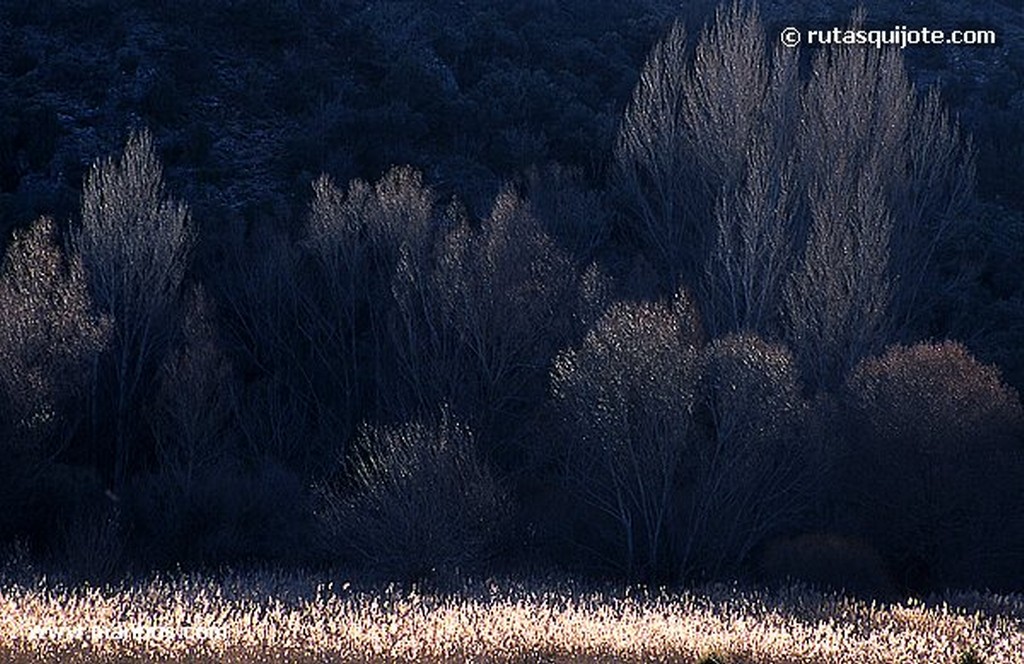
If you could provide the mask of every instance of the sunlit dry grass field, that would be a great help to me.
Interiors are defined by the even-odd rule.
[[[129,586],[70,589],[46,579],[8,583],[0,591],[0,662],[397,662],[406,661],[547,662],[631,661],[790,662],[976,662],[999,663],[1024,662],[1024,597],[964,594],[878,605],[799,588],[769,593],[719,586],[689,592],[584,589],[564,581],[529,585],[506,582],[475,582],[456,592],[424,592],[415,588],[355,589],[346,583],[311,574],[239,573],[213,579],[196,576],[157,577]]]

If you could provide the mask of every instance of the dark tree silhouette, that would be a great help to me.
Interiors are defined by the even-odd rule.
[[[898,580],[913,585],[930,582],[945,585],[981,583],[1005,587],[1019,582],[1024,525],[1020,516],[1024,470],[1024,453],[1020,445],[1024,414],[1018,393],[1004,384],[997,369],[979,362],[958,342],[889,347],[882,356],[862,360],[850,377],[846,387],[852,423],[848,454],[842,465],[849,502],[843,512],[852,518],[852,524],[882,551],[901,574]]]

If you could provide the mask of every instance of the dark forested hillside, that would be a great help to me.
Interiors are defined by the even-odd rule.
[[[170,2],[0,0],[0,223],[6,247],[0,271],[0,538],[75,576],[102,579],[145,568],[261,561],[343,566],[374,578],[437,578],[494,569],[561,567],[577,574],[666,582],[796,576],[871,593],[954,586],[1024,587],[1024,9],[1019,1],[865,3],[778,1],[717,6],[715,2],[218,0]],[[893,27],[994,30],[995,46],[781,47],[782,28]]]

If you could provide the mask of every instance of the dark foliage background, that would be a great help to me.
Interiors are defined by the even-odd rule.
[[[557,565],[581,574],[673,583],[724,577],[777,581],[788,575],[877,595],[949,585],[1024,586],[1024,131],[1024,7],[1019,0],[866,2],[867,26],[994,29],[997,46],[912,48],[896,55],[774,51],[781,26],[832,27],[851,21],[852,2],[764,1],[757,10],[708,2],[629,1],[83,0],[0,0],[0,224],[6,249],[0,274],[0,540],[26,542],[35,554],[72,576],[107,579],[150,566],[280,563],[337,565],[388,578],[426,578]]]

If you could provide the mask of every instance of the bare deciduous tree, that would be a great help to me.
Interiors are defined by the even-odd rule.
[[[615,183],[623,203],[627,209],[644,248],[671,281],[686,272],[687,262],[694,263],[702,244],[704,230],[700,223],[700,173],[688,150],[691,140],[683,113],[688,76],[686,65],[686,32],[681,24],[675,23],[665,38],[655,45],[648,57],[622,122],[615,147]]]
[[[0,389],[9,409],[7,423],[22,429],[47,429],[59,418],[74,413],[62,412],[67,398],[80,395],[89,379],[92,365],[108,341],[110,320],[94,312],[81,262],[74,256],[67,256],[60,247],[52,220],[42,217],[28,229],[15,234],[6,252],[0,274],[0,308],[5,313],[0,320]]]
[[[26,230],[14,233],[0,269],[0,446],[0,538],[25,525],[42,484],[40,480],[63,450],[81,417],[81,399],[90,381],[93,365],[109,339],[109,320],[94,311],[80,261],[62,252],[52,220],[42,217]]]
[[[969,224],[975,184],[976,164],[975,150],[969,137],[965,137],[957,123],[951,121],[942,106],[938,90],[933,89],[915,107],[904,145],[906,150],[904,169],[896,172],[905,173],[904,177],[890,180],[895,190],[889,194],[895,222],[893,245],[897,248],[895,277],[899,285],[895,302],[894,324],[898,330],[912,332],[919,329],[921,314],[934,303],[942,288],[942,276],[936,273],[935,255],[957,230]]]
[[[793,249],[797,243],[795,224],[798,187],[794,172],[794,148],[799,105],[798,63],[793,51],[779,46],[770,53],[756,8],[745,12],[737,2],[728,9],[719,9],[714,25],[705,33],[697,47],[685,97],[685,119],[694,136],[691,154],[701,165],[702,174],[714,201],[705,223],[712,229],[703,274],[693,274],[702,298],[705,324],[714,335],[742,331],[776,334],[782,285],[791,267]]]
[[[712,336],[744,331],[789,341],[812,387],[835,388],[856,361],[898,336],[912,335],[920,312],[941,285],[933,268],[933,255],[965,211],[972,194],[973,152],[955,125],[946,118],[934,93],[921,101],[907,78],[899,52],[844,46],[821,50],[806,85],[799,81],[796,52],[778,47],[770,54],[757,11],[737,2],[717,12],[713,25],[702,34],[691,58],[682,28],[677,24],[652,50],[622,122],[615,152],[615,180],[630,228],[636,231],[663,280],[688,283],[700,300],[703,321]]]
[[[553,409],[562,422],[563,455],[568,493],[584,509],[579,512],[590,522],[577,529],[591,555],[633,578],[690,579],[734,571],[761,542],[799,524],[811,487],[806,476],[812,460],[805,442],[806,405],[801,394],[796,365],[787,349],[750,335],[732,335],[703,346],[694,307],[682,290],[672,304],[614,304],[578,347],[561,353],[552,372]]]
[[[803,122],[799,136],[800,165],[808,196],[808,236],[802,262],[787,289],[786,300],[792,345],[799,351],[805,374],[814,387],[834,387],[860,358],[881,348],[891,336],[890,306],[894,288],[890,266],[893,219],[885,190],[900,160],[914,99],[897,52],[841,46],[818,54],[803,100]]]
[[[110,395],[94,395],[94,400],[110,398],[113,446],[112,480],[120,488],[134,460],[133,440],[140,417],[139,409],[163,354],[175,338],[181,290],[195,237],[187,207],[165,195],[161,168],[149,132],[133,132],[121,156],[103,160],[93,165],[84,182],[81,225],[72,236],[72,247],[81,260],[95,305],[113,322],[109,352],[110,377],[99,377],[97,389],[109,389]]]
[[[899,52],[843,46],[819,53],[804,94],[799,147],[801,178],[807,191],[808,233],[802,264],[795,272],[785,297],[791,337],[811,384],[834,389],[858,360],[881,349],[889,340],[911,334],[920,308],[940,287],[933,272],[932,257],[954,224],[960,223],[973,191],[973,150],[946,118],[934,93],[920,101],[907,77]],[[864,16],[856,15],[853,25],[860,25]]]
[[[591,508],[615,529],[589,545],[607,563],[633,578],[662,578],[677,571],[674,547],[681,535],[677,500],[681,461],[691,453],[693,432],[692,418],[699,368],[700,331],[692,305],[684,291],[678,294],[673,304],[614,304],[588,334],[580,347],[560,353],[552,370],[553,405],[564,425],[566,477],[570,494]]]
[[[814,183],[809,192],[812,222],[802,263],[787,285],[785,301],[789,322],[790,343],[798,350],[804,375],[813,388],[834,389],[859,359],[878,350],[891,335],[890,303],[893,287],[889,270],[890,258],[889,243],[892,221],[884,203],[880,173],[849,174],[841,166],[823,177],[824,182]]]
[[[394,348],[410,401],[404,410],[418,413],[446,402],[491,445],[508,436],[508,423],[515,421],[542,394],[550,360],[566,338],[572,325],[576,278],[571,259],[542,231],[528,203],[507,186],[496,199],[490,216],[476,224],[457,210],[451,210],[443,224],[446,232],[427,253],[404,252],[393,280],[393,292],[399,310],[394,322]]]
[[[191,489],[198,476],[234,451],[229,446],[233,441],[228,429],[235,411],[237,395],[232,367],[219,344],[212,305],[202,288],[197,287],[189,293],[183,312],[181,345],[166,356],[160,368],[153,420],[157,443],[158,462],[168,480],[172,480],[185,496],[191,496]]]
[[[617,181],[634,221],[638,224],[650,256],[666,276],[692,284],[701,297],[706,325],[713,334],[743,330],[766,333],[777,321],[781,285],[791,266],[793,212],[797,191],[793,173],[793,151],[799,93],[795,55],[780,47],[770,58],[758,13],[735,4],[717,12],[713,26],[703,33],[690,62],[683,29],[677,25],[653,48],[622,124],[616,150]]]
[[[715,576],[726,571],[734,571],[754,548],[768,538],[797,525],[809,497],[809,487],[806,481],[810,460],[803,434],[807,407],[800,393],[797,365],[786,347],[768,343],[752,335],[731,335],[710,343],[703,352],[696,410],[701,433],[689,450],[684,463],[684,528],[680,557],[684,578],[697,574]]]
[[[248,241],[232,248],[227,270],[232,278],[221,280],[217,300],[220,312],[219,318],[225,337],[225,348],[243,380],[243,386],[235,402],[237,410],[236,426],[242,448],[250,458],[270,457],[288,465],[303,467],[315,452],[313,442],[318,440],[311,419],[314,403],[311,399],[302,346],[296,342],[302,338],[298,322],[307,311],[303,304],[299,271],[300,253],[286,234],[258,229]]]
[[[344,194],[325,177],[314,183],[314,198],[303,244],[316,261],[313,277],[302,289],[301,296],[306,308],[302,328],[309,342],[314,381],[343,397],[324,409],[326,417],[346,417],[345,430],[362,416],[361,396],[375,387],[366,384],[367,376],[375,376],[379,383],[372,407],[391,402],[389,376],[395,358],[386,345],[394,309],[392,287],[393,275],[411,260],[420,262],[430,250],[434,235],[434,195],[416,170],[396,167],[372,186],[357,179]]]

